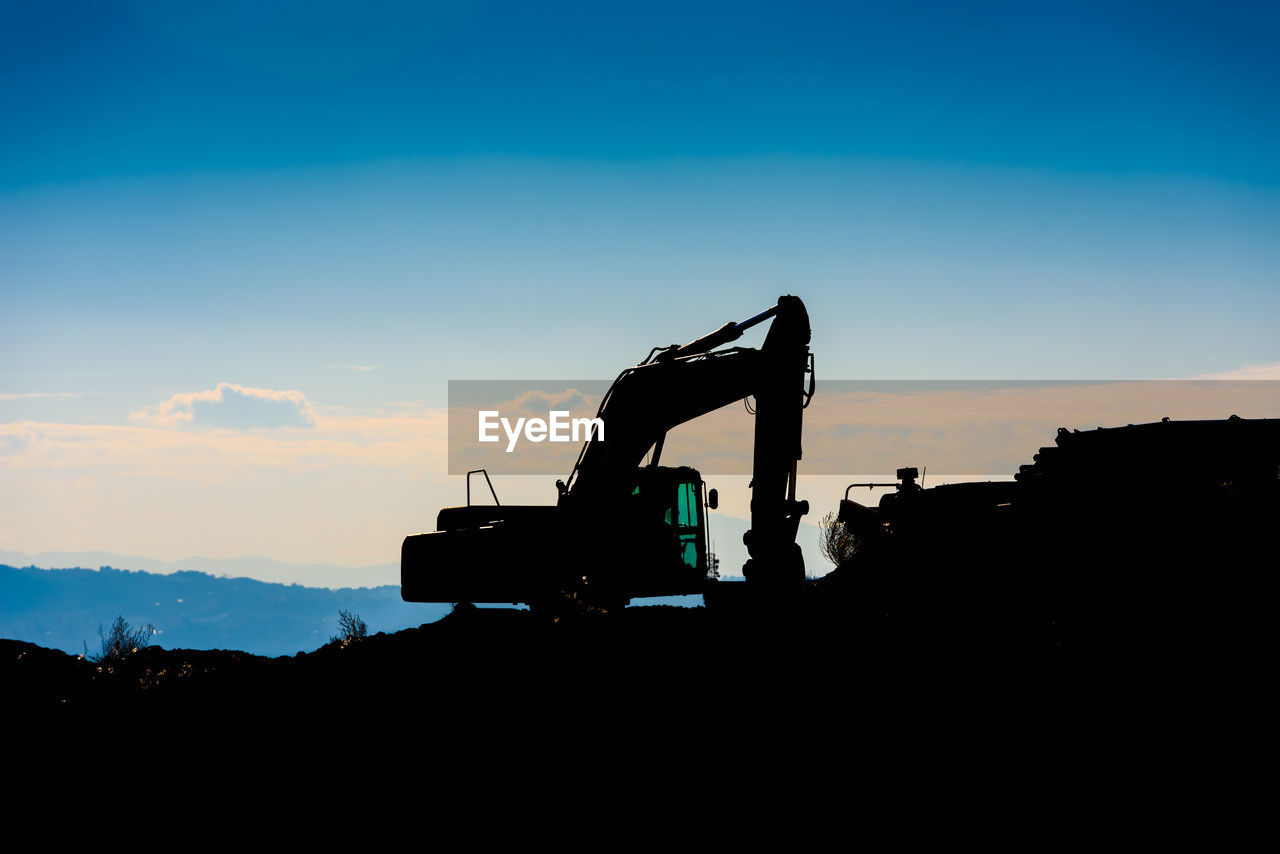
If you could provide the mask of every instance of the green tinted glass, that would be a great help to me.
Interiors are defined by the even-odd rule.
[[[697,493],[696,483],[686,482],[678,485],[678,524],[682,527],[695,527],[699,525]]]
[[[696,569],[698,566],[698,560],[696,538],[696,534],[691,533],[679,535],[681,555],[682,560],[690,567]]]

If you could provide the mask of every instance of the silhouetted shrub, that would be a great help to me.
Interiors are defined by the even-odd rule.
[[[852,558],[860,546],[860,539],[851,532],[847,526],[837,518],[835,512],[828,512],[820,522],[819,544],[824,557],[838,567]]]
[[[98,654],[89,654],[85,645],[85,657],[90,661],[96,663],[114,663],[141,649],[151,645],[150,639],[156,632],[155,627],[150,624],[135,629],[121,616],[117,616],[109,633],[104,632],[101,623],[98,629],[101,645]]]
[[[367,637],[367,625],[358,615],[344,609],[339,611],[339,633],[331,637],[330,642],[339,641],[344,647],[354,642]]]

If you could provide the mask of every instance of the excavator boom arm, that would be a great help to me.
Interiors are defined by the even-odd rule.
[[[794,500],[796,464],[801,457],[802,412],[806,402],[804,379],[810,367],[808,313],[799,297],[783,296],[773,307],[741,323],[727,325],[686,345],[659,351],[657,357],[621,373],[602,402],[597,415],[605,425],[604,440],[594,437],[585,445],[561,501],[607,505],[619,499],[621,490],[629,490],[630,474],[653,448],[658,452],[668,430],[739,400],[754,395],[756,415],[751,508],[752,526],[747,544],[753,559],[747,574],[795,576],[798,556],[794,543],[798,522],[808,505]],[[747,329],[772,317],[773,321],[761,349],[736,348],[714,351],[715,347],[736,339]]]

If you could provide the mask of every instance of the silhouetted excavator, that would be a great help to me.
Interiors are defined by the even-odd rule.
[[[437,531],[408,536],[402,546],[402,599],[417,602],[529,603],[536,609],[555,609],[570,600],[610,609],[625,605],[631,598],[701,593],[710,585],[705,511],[717,507],[716,490],[708,491],[697,469],[658,465],[667,431],[736,401],[754,397],[755,423],[750,531],[744,537],[750,557],[743,570],[751,589],[775,592],[798,588],[805,579],[803,559],[795,540],[800,519],[809,503],[796,499],[796,468],[801,455],[802,413],[815,393],[808,313],[800,297],[784,295],[769,309],[739,323],[732,322],[683,346],[655,347],[642,362],[621,372],[603,399],[597,414],[605,429],[587,441],[567,482],[557,482],[559,496],[556,505],[471,504],[468,484],[468,506],[443,508],[437,516]],[[723,347],[768,319],[773,320],[761,348]]]

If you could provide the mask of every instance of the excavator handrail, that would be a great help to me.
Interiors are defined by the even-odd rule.
[[[852,483],[848,485],[844,494],[844,499],[848,501],[849,493],[854,487],[861,488],[865,487],[869,489],[876,488],[887,488],[891,487],[895,488],[900,485],[896,482],[892,483]]]
[[[501,506],[500,503],[486,469],[482,468],[481,469],[471,470],[466,473],[466,486],[467,506],[471,507],[471,497],[470,478],[472,474],[479,473],[483,474],[494,499],[495,506]]]

